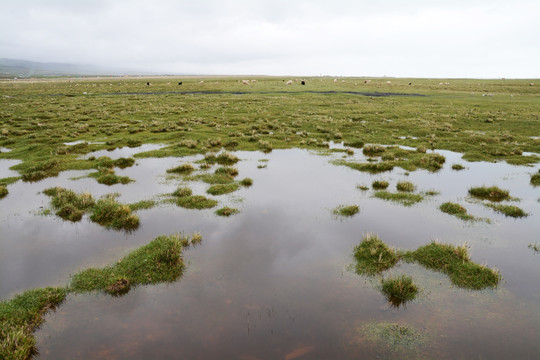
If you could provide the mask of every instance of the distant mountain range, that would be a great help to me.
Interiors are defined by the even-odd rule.
[[[149,75],[149,72],[142,72],[131,70],[127,70],[103,67],[91,65],[60,63],[37,62],[17,59],[0,58],[0,77],[4,78],[46,76],[85,76],[108,75],[126,75],[130,74],[145,75]]]

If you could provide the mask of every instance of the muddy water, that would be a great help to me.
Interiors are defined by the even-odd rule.
[[[121,202],[134,202],[172,191],[183,181],[166,177],[166,169],[182,163],[182,159],[139,159],[134,167],[115,171],[137,182],[109,187],[90,179],[73,180],[86,172],[64,172],[57,178],[29,184],[19,182],[8,186],[10,194],[0,202],[0,295],[3,299],[31,287],[66,284],[70,274],[87,267],[107,265],[137,247],[164,233],[201,231],[203,244],[184,252],[187,269],[182,279],[175,283],[136,288],[120,299],[100,294],[71,295],[54,314],[50,314],[36,335],[41,359],[146,359],[151,358],[230,359],[444,358],[536,359],[540,353],[537,337],[540,328],[540,256],[527,247],[540,241],[540,189],[529,185],[530,175],[539,168],[487,163],[466,163],[458,154],[440,151],[447,159],[444,169],[436,174],[421,170],[408,174],[402,169],[374,176],[329,163],[342,154],[324,156],[300,150],[276,150],[269,154],[240,152],[239,178],[252,177],[254,185],[229,195],[216,197],[222,205],[240,208],[240,214],[222,219],[209,210],[197,211],[165,205],[139,212],[141,227],[134,234],[107,230],[86,220],[75,224],[35,213],[49,202],[39,191],[57,185],[80,191],[89,190],[95,197],[110,192],[121,192]],[[352,250],[365,232],[375,232],[389,245],[410,250],[436,239],[456,244],[469,243],[473,261],[499,268],[504,279],[497,290],[469,291],[453,287],[446,276],[404,263],[389,272],[410,274],[421,289],[420,297],[400,310],[391,308],[377,289],[378,281],[351,272]],[[373,191],[359,191],[355,185],[370,185],[374,179],[387,179],[393,192],[399,180],[413,181],[420,191],[436,190],[441,193],[409,208],[372,198]],[[516,220],[496,213],[467,198],[468,187],[486,184],[509,189],[529,217]],[[387,322],[413,327],[427,338],[423,345],[410,348],[390,347],[365,333],[365,324]],[[473,216],[489,218],[491,222],[467,223],[439,211],[437,206],[446,201],[460,202]],[[343,220],[332,215],[332,209],[339,205],[359,204],[361,213]],[[208,185],[190,182],[195,193],[203,195]],[[451,170],[452,163],[461,163],[468,168],[459,172]],[[258,169],[259,159],[268,159],[267,168]],[[355,158],[363,159],[358,149]]]

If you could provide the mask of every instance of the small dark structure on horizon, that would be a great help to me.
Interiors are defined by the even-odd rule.
[[[148,82],[145,84],[148,86],[150,86],[150,83]]]
[[[182,85],[182,82],[178,82],[178,85]]]
[[[306,84],[304,80],[302,80],[301,83],[301,85],[305,85]]]
[[[409,81],[408,85],[412,85],[411,81],[410,83]]]

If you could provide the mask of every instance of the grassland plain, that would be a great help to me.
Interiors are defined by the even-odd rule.
[[[77,157],[90,151],[151,143],[166,143],[166,148],[139,154],[140,157],[181,156],[221,149],[264,150],[286,148],[319,148],[331,140],[355,144],[402,144],[422,150],[428,148],[446,149],[463,153],[466,160],[506,161],[516,164],[537,163],[540,158],[523,152],[540,153],[540,139],[530,136],[537,133],[540,114],[538,108],[539,86],[529,86],[530,80],[449,80],[450,85],[439,85],[440,79],[392,79],[392,85],[385,84],[387,79],[374,79],[366,85],[362,78],[351,78],[337,84],[330,78],[308,78],[304,87],[295,82],[287,87],[283,78],[265,77],[247,86],[234,77],[206,78],[204,82],[192,78],[184,79],[181,87],[171,78],[151,79],[148,87],[145,79],[120,78],[41,79],[33,80],[4,80],[0,82],[0,145],[13,151],[0,153],[0,158],[19,159],[24,162],[14,167],[26,180],[31,181],[58,174],[61,170],[97,168],[98,160],[82,160]],[[380,96],[388,93],[417,94],[424,96]],[[64,144],[79,140],[87,142],[71,146]]]

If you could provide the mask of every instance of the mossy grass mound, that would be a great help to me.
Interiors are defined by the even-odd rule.
[[[345,205],[341,205],[339,206],[333,210],[333,213],[340,216],[351,217],[356,214],[360,211],[359,206],[355,205],[351,205],[347,206]]]
[[[215,200],[209,199],[201,195],[193,195],[191,196],[187,196],[181,197],[176,200],[176,204],[181,207],[189,209],[207,209],[215,207],[219,203]]]
[[[487,187],[483,186],[481,187],[474,187],[469,189],[468,191],[470,195],[476,198],[497,202],[509,199],[510,197],[509,191],[501,189],[495,186]]]
[[[363,236],[361,243],[354,248],[354,256],[356,260],[356,272],[360,274],[374,275],[382,272],[394,266],[399,261],[399,256],[396,251],[388,247],[377,235],[369,233]]]
[[[117,202],[116,195],[109,194],[104,196],[98,200],[92,209],[92,213],[90,217],[90,220],[108,228],[112,228],[118,230],[135,230],[139,225],[139,217],[133,214],[129,206]]]
[[[372,144],[368,144],[364,146],[362,151],[364,155],[369,156],[379,156],[383,154],[386,150],[386,147],[380,145]]]
[[[185,163],[183,164],[173,168],[169,169],[166,170],[167,173],[184,174],[189,174],[195,170],[195,167],[190,163]]]
[[[535,174],[531,175],[530,183],[534,186],[540,186],[540,169],[539,172]]]
[[[95,177],[96,177],[97,182],[101,184],[107,185],[109,186],[117,184],[127,184],[134,181],[130,178],[126,176],[119,176],[114,173],[114,171],[108,171],[106,172],[100,172],[89,175]]]
[[[413,251],[406,252],[403,256],[407,261],[416,261],[427,268],[445,273],[449,276],[453,284],[460,287],[477,290],[497,286],[501,278],[498,272],[487,267],[471,262],[469,256],[468,249],[465,245],[461,246],[455,246],[448,244],[440,244],[436,242],[432,242]]]
[[[459,204],[450,202],[446,202],[442,204],[441,204],[439,208],[442,212],[452,215],[453,215],[463,220],[474,220],[474,216],[469,215],[464,207]]]
[[[249,187],[253,185],[253,180],[250,178],[245,178],[240,181],[240,185],[244,186],[245,187]]]
[[[241,160],[233,154],[228,152],[223,152],[217,155],[213,154],[209,154],[205,156],[204,161],[211,164],[217,163],[221,165],[233,165],[237,163],[237,162]]]
[[[135,203],[129,204],[128,205],[132,212],[133,211],[144,210],[153,208],[154,207],[157,205],[156,201],[152,200],[142,200],[140,201]]]
[[[35,182],[44,179],[44,178],[58,176],[61,169],[59,160],[51,159],[50,160],[38,161],[34,163],[30,162],[22,171],[21,177],[23,181],[28,182]]]
[[[178,187],[172,194],[173,196],[178,197],[185,197],[190,196],[192,195],[192,191],[190,188],[184,187]]]
[[[220,184],[212,185],[207,191],[208,194],[215,195],[221,195],[231,193],[239,189],[240,188],[240,184],[233,182],[234,183],[224,184]]]
[[[424,200],[424,196],[420,194],[406,193],[402,192],[398,193],[392,193],[385,191],[377,191],[373,196],[380,199],[388,201],[396,202],[405,206],[411,206]]]
[[[227,184],[232,183],[235,181],[233,177],[227,174],[220,173],[216,174],[217,173],[210,174],[206,173],[204,174],[198,174],[194,176],[186,177],[185,180],[192,181],[202,181],[206,183],[211,185],[218,184]]]
[[[0,358],[7,360],[22,360],[29,359],[37,353],[35,346],[36,342],[32,334],[33,331],[42,324],[44,315],[50,310],[53,310],[64,301],[67,293],[66,289],[62,288],[50,288],[46,288],[29,290],[19,295],[15,296],[12,300],[0,302]]]
[[[43,191],[43,193],[51,198],[51,205],[56,211],[56,215],[66,220],[75,222],[81,220],[84,213],[95,205],[95,201],[90,193],[85,192],[77,194],[74,191],[58,187],[50,188]]]
[[[401,181],[397,183],[396,188],[398,191],[403,192],[414,192],[416,188],[416,186],[411,182],[403,181]]]
[[[132,252],[113,265],[99,269],[92,268],[79,272],[71,278],[70,290],[76,292],[101,291],[116,295],[121,295],[127,292],[132,287],[140,285],[152,284],[175,281],[181,276],[185,266],[181,257],[183,248],[191,244],[200,242],[200,235],[186,236],[178,234],[166,236],[159,236],[148,244]]]
[[[453,170],[460,171],[465,169],[465,167],[463,165],[459,164],[453,164],[452,167]]]
[[[1,199],[8,195],[9,192],[8,191],[7,187],[4,185],[0,185],[0,199]]]
[[[489,203],[484,205],[488,206],[487,207],[491,208],[496,211],[496,212],[501,213],[508,217],[519,218],[526,217],[530,215],[520,208],[516,206],[512,205],[494,204]]]
[[[376,190],[382,190],[388,188],[389,184],[388,181],[380,180],[376,180],[372,182],[372,188]]]
[[[239,213],[239,210],[235,208],[225,207],[224,207],[215,211],[216,214],[220,216],[228,217],[235,214]]]
[[[238,169],[234,167],[222,166],[224,167],[220,167],[215,170],[215,174],[221,174],[226,175],[232,177],[236,177],[239,173]]]
[[[385,295],[387,299],[393,306],[398,307],[407,302],[413,300],[416,296],[418,292],[418,288],[413,282],[412,277],[405,275],[399,275],[401,276],[385,278],[381,280],[381,292]]]

